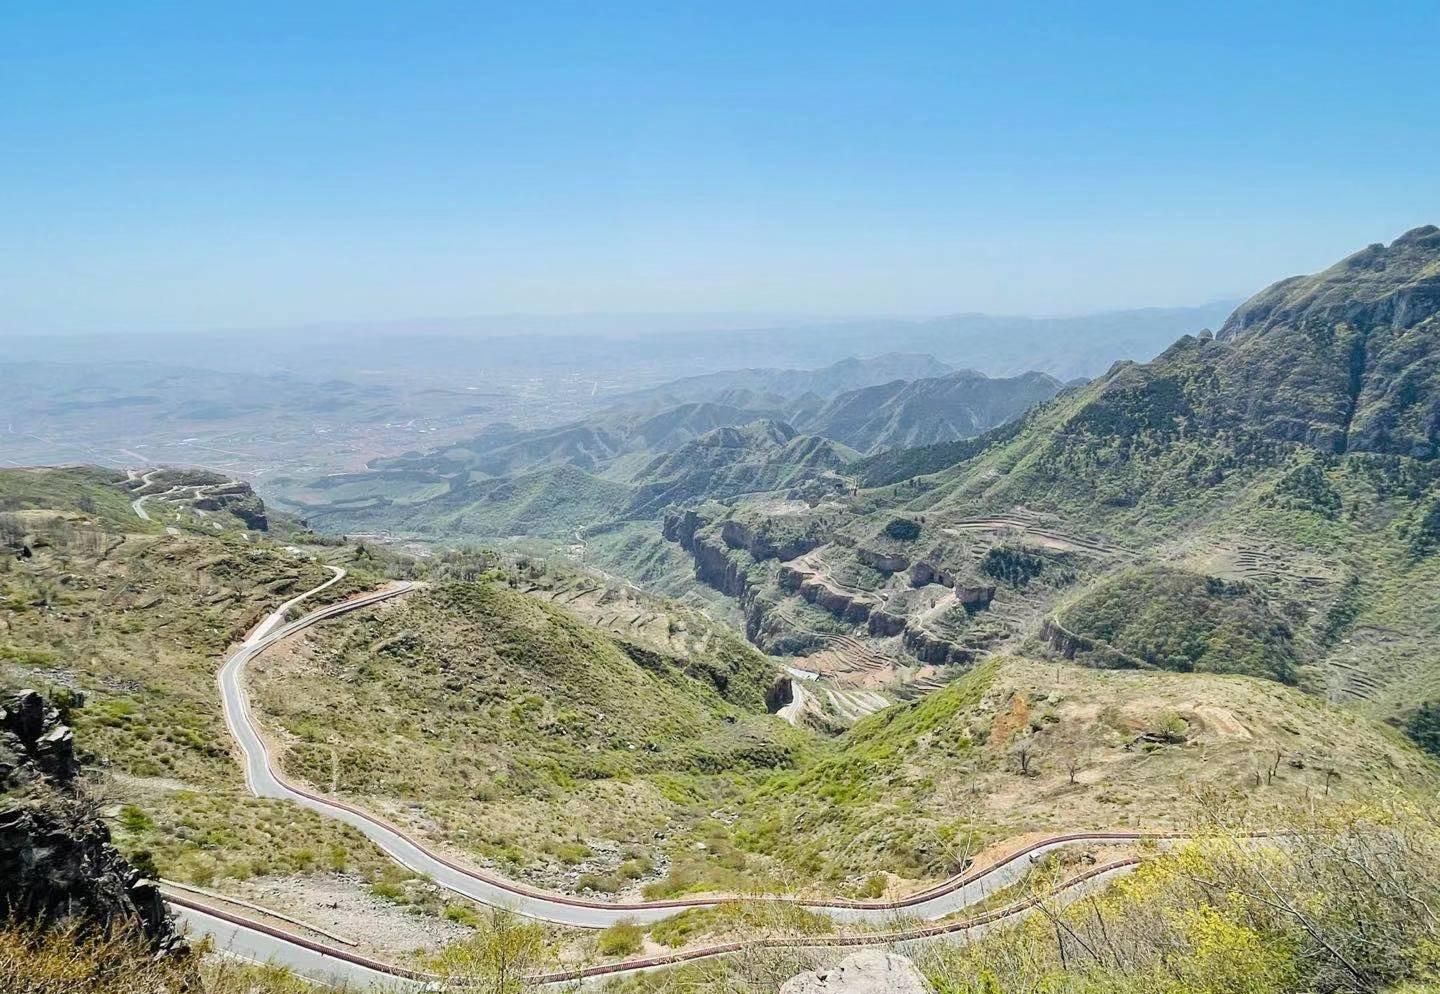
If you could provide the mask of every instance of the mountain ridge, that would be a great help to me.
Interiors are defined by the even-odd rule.
[[[812,507],[746,500],[708,508],[678,534],[702,582],[715,582],[738,600],[760,645],[821,648],[810,631],[841,633],[904,665],[938,659],[963,668],[989,652],[1039,645],[1107,665],[1210,666],[1215,658],[1257,659],[1251,648],[1275,637],[1294,658],[1282,668],[1306,688],[1393,717],[1440,690],[1440,669],[1424,661],[1440,630],[1440,462],[1434,458],[1440,423],[1440,231],[1424,226],[1317,274],[1280,281],[1241,306],[1220,336],[1185,335],[1149,363],[1117,362],[1104,377],[1033,407],[1025,415],[977,440],[888,453],[856,464],[851,473],[877,478],[870,489],[831,495]],[[733,548],[723,539],[740,533],[813,535],[788,561]],[[1135,625],[1097,628],[1091,611],[1065,612],[1082,591],[1094,590],[1094,610],[1134,612],[1167,598],[1170,607]],[[1207,657],[1202,644],[1211,637],[1233,640],[1233,652]],[[1136,563],[1162,566],[1160,572],[1125,572]]]

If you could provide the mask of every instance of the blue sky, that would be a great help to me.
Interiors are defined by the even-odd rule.
[[[1440,217],[1440,84],[1434,66],[1440,4],[1271,3],[1182,10],[1174,4],[1026,4],[670,3],[198,2],[8,0],[0,15],[0,329],[121,331],[524,312],[755,311],[819,314],[1068,313],[1241,296],[1278,277],[1323,266],[1354,249]]]

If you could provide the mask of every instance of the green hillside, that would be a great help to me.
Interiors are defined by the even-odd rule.
[[[514,477],[459,479],[437,485],[444,491],[433,496],[411,494],[399,499],[375,496],[328,504],[286,504],[314,526],[332,532],[365,532],[381,530],[463,540],[477,536],[502,537],[524,535],[567,539],[578,528],[615,517],[629,503],[633,492],[630,486],[597,477],[573,466],[561,465]],[[382,483],[391,474],[381,474],[376,483]]]
[[[1034,405],[1049,399],[1063,388],[1061,382],[1045,374],[1029,373],[1009,378],[988,378],[969,369],[938,377],[888,383],[841,394],[811,416],[796,423],[806,431],[841,442],[861,452],[875,453],[971,438],[1015,418]]]
[[[1039,373],[995,380],[969,370],[955,372],[925,356],[890,356],[842,362],[819,370],[747,370],[703,376],[637,393],[584,420],[552,427],[524,429],[508,424],[491,424],[471,438],[438,449],[373,460],[365,472],[338,474],[307,480],[281,476],[268,482],[279,504],[333,531],[387,531],[435,538],[567,537],[580,528],[639,518],[655,518],[677,503],[788,488],[831,473],[859,459],[858,452],[968,437],[1013,418],[1062,388],[1058,380]],[[830,479],[810,494],[837,487]]]
[[[393,810],[415,830],[468,853],[471,857],[564,889],[616,890],[659,878],[668,847],[657,847],[651,836],[693,831],[717,800],[733,792],[732,780],[795,764],[808,737],[766,714],[766,697],[776,679],[775,665],[733,634],[669,646],[639,632],[630,640],[592,626],[571,612],[514,589],[501,576],[477,581],[442,583],[381,612],[339,620],[310,636],[303,654],[272,654],[255,666],[254,704],[283,736],[285,767],[298,777],[330,786],[376,810]],[[565,877],[566,868],[582,864],[583,883]]]
[[[680,536],[704,581],[722,585],[726,556],[743,568],[742,598],[751,628],[772,642],[785,639],[802,602],[823,603],[882,651],[909,658],[967,662],[984,649],[1040,638],[1093,664],[1236,669],[1264,673],[1388,717],[1404,718],[1422,700],[1440,696],[1440,668],[1432,662],[1440,608],[1440,460],[1432,459],[1440,432],[1440,382],[1432,375],[1440,347],[1440,230],[1421,227],[1386,246],[1373,246],[1316,276],[1283,281],[1239,308],[1218,337],[1184,337],[1150,364],[1122,363],[1091,385],[1068,391],[987,437],[876,456],[851,470],[877,486],[807,507],[741,506],[709,517],[695,536]],[[793,564],[719,542],[727,517],[748,522],[826,520],[834,537]],[[1006,584],[986,570],[993,549],[1017,543],[1032,555],[1065,559],[1043,574],[1062,583]],[[898,514],[923,524],[918,539],[893,547],[875,537]],[[974,600],[963,617],[943,614],[947,598],[992,585],[993,601]],[[1051,620],[1074,634],[1111,644],[1109,653],[1075,648],[1045,626]]]
[[[371,557],[356,561],[354,548],[309,545],[301,535],[287,534],[281,540],[308,546],[299,552],[232,529],[222,533],[196,525],[169,535],[159,521],[144,522],[132,511],[124,473],[80,468],[0,471],[0,689],[37,688],[66,707],[87,761],[104,767],[118,842],[168,878],[209,884],[228,876],[232,883],[261,873],[312,875],[330,866],[351,868],[374,880],[396,875],[388,860],[356,832],[274,802],[251,798],[230,748],[214,680],[224,652],[285,598],[320,584],[332,574],[314,557],[345,564],[351,575],[316,598],[318,604],[379,583],[384,567]]]
[[[666,507],[682,503],[776,490],[802,483],[819,491],[839,485],[835,473],[859,456],[848,448],[818,437],[802,435],[785,423],[763,420],[736,427],[717,429],[667,455],[658,457],[635,476],[640,485],[625,512],[627,517],[658,517]]]

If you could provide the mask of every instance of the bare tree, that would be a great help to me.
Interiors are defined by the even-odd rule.
[[[1274,755],[1274,761],[1268,767],[1266,771],[1266,781],[1267,785],[1272,784],[1278,775],[1278,770],[1283,758],[1283,754],[1281,750],[1277,748]]]
[[[1033,736],[1027,735],[1018,739],[1011,748],[1010,755],[1021,776],[1031,776],[1034,772],[1033,768],[1036,756],[1036,744]]]

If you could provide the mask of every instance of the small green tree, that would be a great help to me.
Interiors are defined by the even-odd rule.
[[[921,533],[921,525],[913,519],[905,518],[895,518],[886,525],[885,532],[890,538],[900,541],[911,541],[919,537]]]
[[[1405,729],[1410,738],[1422,749],[1434,755],[1440,756],[1440,700],[1423,702],[1407,722]]]
[[[492,908],[480,918],[474,936],[448,946],[430,960],[430,967],[447,983],[485,994],[516,994],[524,989],[526,977],[543,957],[546,949],[544,928],[538,923],[524,920],[507,910]]]

